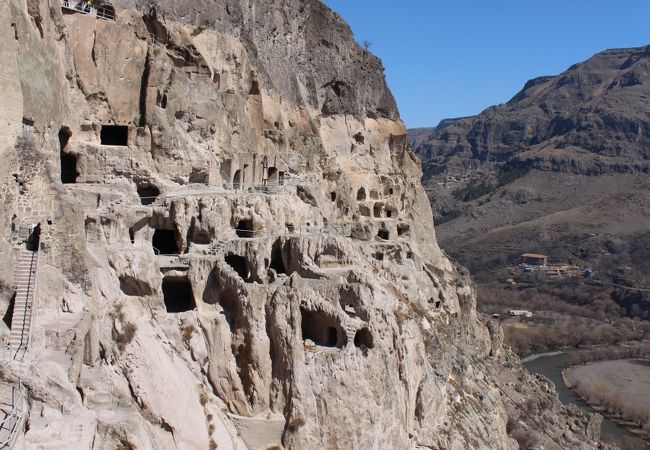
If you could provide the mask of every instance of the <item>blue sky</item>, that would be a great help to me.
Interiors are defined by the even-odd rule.
[[[401,115],[408,127],[433,126],[442,119],[476,114],[491,105],[506,102],[520,90],[528,79],[544,75],[554,75],[604,49],[650,45],[650,0],[401,0],[322,0],[349,22],[357,41],[369,40],[372,44],[370,50],[384,61],[389,85],[397,100]]]

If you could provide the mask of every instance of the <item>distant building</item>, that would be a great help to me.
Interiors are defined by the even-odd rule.
[[[525,310],[510,310],[508,315],[515,317],[521,317],[530,318],[533,316],[532,312]]]
[[[548,263],[549,257],[546,255],[530,253],[525,253],[521,255],[521,260],[522,264],[534,266],[546,266]]]

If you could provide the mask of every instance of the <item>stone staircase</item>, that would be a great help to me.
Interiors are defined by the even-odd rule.
[[[31,338],[31,328],[33,320],[33,305],[37,283],[37,272],[39,255],[39,251],[30,251],[24,248],[19,248],[14,270],[14,282],[16,286],[16,293],[11,324],[11,330],[8,347],[2,351],[2,365],[9,368],[15,360],[21,369],[28,369],[21,366]],[[23,375],[17,367],[11,367],[18,379],[17,384],[0,383],[0,449],[10,449],[14,444],[18,431],[22,427],[28,407],[27,398],[27,392],[23,386],[21,379]]]
[[[39,252],[21,249],[15,266],[14,279],[16,286],[16,294],[12,319],[10,339],[10,346],[16,353],[13,359],[22,359],[26,351],[30,341],[31,335],[31,328],[33,317],[33,304],[36,287],[36,280]]]

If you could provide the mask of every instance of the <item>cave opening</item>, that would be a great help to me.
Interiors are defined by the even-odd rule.
[[[277,168],[275,167],[269,167],[268,170],[267,174],[268,184],[272,186],[277,185],[279,185],[279,172]]]
[[[165,306],[168,313],[178,313],[193,310],[196,306],[192,286],[189,280],[186,276],[168,276],[163,279],[162,287]]]
[[[254,237],[254,233],[253,220],[251,219],[242,219],[238,221],[236,228],[236,233],[238,237],[243,238],[250,238]]]
[[[377,235],[378,237],[383,240],[389,240],[390,238],[390,233],[389,231],[384,229],[379,229]]]
[[[28,237],[26,245],[26,249],[30,251],[35,252],[39,250],[40,242],[41,228],[41,224],[39,223],[33,227]]]
[[[354,339],[354,345],[359,348],[371,349],[374,348],[374,340],[372,334],[368,328],[360,328],[356,333]]]
[[[319,346],[334,348],[333,347],[342,348],[347,342],[347,337],[340,327],[337,325],[336,321],[325,314],[301,308],[301,328],[303,340],[309,339]]]
[[[409,236],[410,234],[410,226],[407,224],[400,224],[397,226],[397,230],[398,236]]]
[[[128,146],[128,126],[120,125],[102,125],[100,133],[100,139],[101,145],[120,146]]]
[[[275,242],[272,247],[271,253],[271,257],[270,268],[275,270],[276,274],[287,274],[283,259],[282,242],[279,238]]]
[[[77,157],[73,154],[66,151],[69,140],[72,135],[70,128],[63,126],[58,133],[60,148],[61,181],[63,184],[75,184],[79,174],[77,166],[78,162]]]
[[[72,184],[76,183],[79,173],[77,167],[77,157],[71,153],[67,153],[61,152],[60,156],[61,162],[61,179],[62,183],[67,184]]]
[[[236,271],[239,276],[247,283],[250,279],[250,273],[246,259],[242,256],[234,254],[228,254],[225,258],[225,262],[232,268]]]
[[[330,198],[332,202],[335,202],[337,198],[337,193],[334,191],[333,190],[330,194]]]
[[[119,277],[120,285],[120,289],[125,295],[130,296],[146,296],[152,293],[150,285],[146,282],[138,279],[134,277],[127,275],[123,275]]]
[[[242,182],[242,174],[241,170],[237,169],[234,174],[232,183],[234,191],[235,190],[239,190],[243,187]]]
[[[15,305],[16,296],[16,292],[14,292],[10,300],[6,311],[2,319],[6,326],[11,330],[12,326],[12,321]]]
[[[176,255],[180,254],[180,248],[176,237],[176,233],[174,230],[162,229],[155,229],[152,242],[155,253],[161,255]]]
[[[251,84],[249,92],[250,95],[260,95],[260,90],[259,81],[258,81],[254,79],[254,80],[251,81]]]
[[[373,214],[375,218],[381,218],[382,216],[383,204],[381,203],[375,203],[373,207]]]
[[[154,185],[148,184],[145,184],[138,186],[137,191],[139,197],[142,205],[149,205],[155,202],[155,201],[160,194],[160,190]]]
[[[357,201],[362,201],[366,200],[366,192],[364,187],[362,187],[357,191],[357,195],[356,197]]]

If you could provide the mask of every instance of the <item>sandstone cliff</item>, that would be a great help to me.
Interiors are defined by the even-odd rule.
[[[421,173],[376,57],[360,48],[341,19],[316,0],[117,1],[112,5],[95,5],[109,20],[75,11],[75,2],[5,0],[0,5],[2,71],[0,75],[0,138],[2,195],[0,283],[6,323],[5,336],[15,350],[3,359],[2,379],[28,396],[14,439],[26,448],[248,449],[378,448],[499,449],[532,443],[555,444],[501,392],[506,392],[566,448],[593,448],[599,421],[563,408],[547,381],[529,376],[502,343],[501,329],[476,317],[474,290],[467,274],[445,257],[436,244],[430,207],[419,181]],[[34,224],[40,224],[39,252],[32,254],[23,248],[37,239],[28,237]],[[21,270],[27,257],[39,265],[35,272]]]

